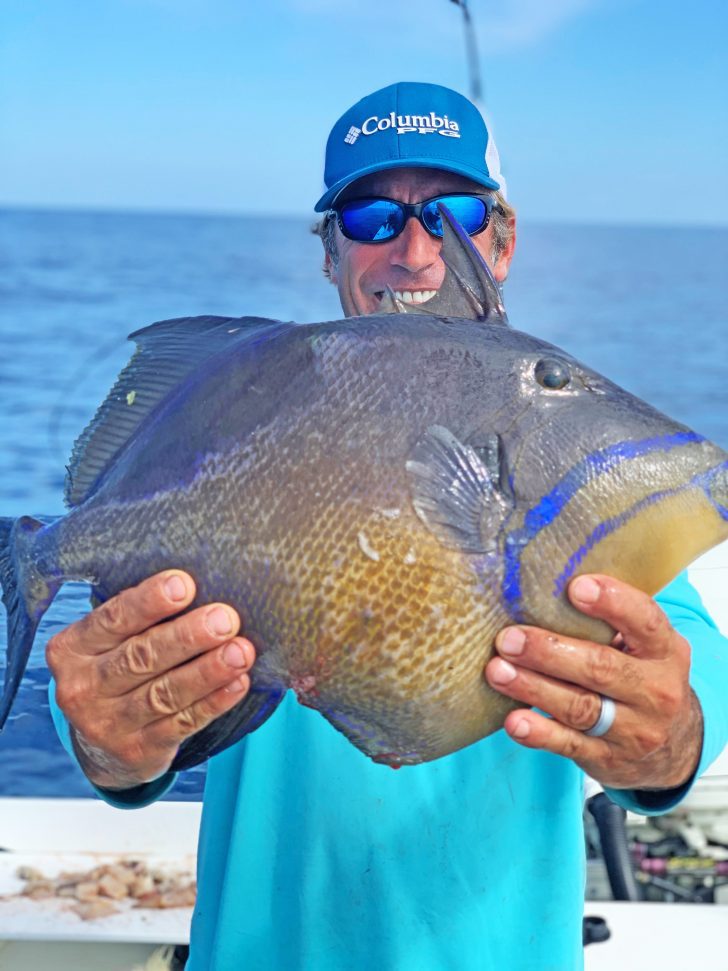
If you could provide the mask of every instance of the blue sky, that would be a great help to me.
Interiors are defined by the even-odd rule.
[[[2,0],[0,7],[0,205],[309,214],[320,190],[324,142],[333,121],[363,94],[397,80],[426,80],[469,91],[461,12],[447,0],[267,0]],[[728,225],[728,4],[723,0],[470,0],[486,90],[486,105],[499,145],[510,196],[523,220]]]

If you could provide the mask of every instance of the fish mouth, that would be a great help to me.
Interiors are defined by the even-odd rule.
[[[420,289],[418,290],[392,290],[391,292],[396,299],[403,303],[414,304],[422,304],[426,303],[435,297],[438,293],[438,289]],[[387,291],[382,290],[380,291],[375,291],[374,295],[380,303]]]

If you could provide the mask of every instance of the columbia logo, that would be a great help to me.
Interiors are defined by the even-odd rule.
[[[404,115],[391,111],[388,116],[382,117],[375,115],[364,120],[360,128],[352,126],[344,140],[352,144],[360,134],[368,136],[389,130],[395,130],[398,136],[410,133],[417,133],[425,135],[434,133],[453,138],[461,138],[460,124],[456,121],[450,119],[447,115],[439,116],[434,111],[421,115],[408,114]]]

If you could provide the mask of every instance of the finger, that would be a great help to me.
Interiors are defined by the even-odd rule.
[[[138,688],[125,697],[123,711],[118,720],[119,731],[132,732],[165,718],[179,714],[219,689],[234,683],[243,675],[248,673],[255,659],[255,649],[251,642],[243,638],[236,638],[210,652],[168,672]]]
[[[124,694],[200,654],[220,646],[237,634],[240,627],[240,619],[234,608],[221,604],[214,604],[199,608],[165,623],[159,624],[131,637],[101,657],[97,667],[97,676],[100,693],[108,698]]]
[[[156,745],[163,749],[173,748],[204,728],[225,713],[233,708],[245,698],[250,688],[250,676],[244,673],[225,686],[214,691],[182,711],[153,723],[143,732],[150,745]]]
[[[638,656],[662,660],[671,653],[675,646],[674,632],[665,614],[652,598],[638,589],[611,577],[599,575],[585,575],[575,578],[569,585],[569,596],[575,607],[584,613],[604,620],[621,634],[629,652]]]
[[[603,694],[621,701],[634,704],[643,698],[646,692],[645,673],[642,662],[613,647],[561,636],[549,631],[524,626],[503,629],[496,637],[495,645],[499,655],[514,666],[519,679],[525,671],[532,671],[586,690],[595,695]]]
[[[504,726],[507,733],[512,739],[525,747],[544,750],[571,759],[583,767],[595,766],[610,759],[609,744],[605,737],[595,738],[586,735],[581,732],[531,710],[516,710],[508,714]]]
[[[188,574],[170,570],[156,575],[144,581],[137,586],[123,591],[96,608],[83,618],[55,636],[56,649],[81,655],[100,655],[116,647],[128,638],[138,634],[181,611],[191,603],[195,593],[195,583]]]
[[[486,676],[490,685],[504,695],[520,702],[540,709],[557,719],[562,723],[580,731],[590,730],[596,723],[601,712],[601,697],[594,692],[526,669],[519,669],[501,658],[493,658],[486,667]]]

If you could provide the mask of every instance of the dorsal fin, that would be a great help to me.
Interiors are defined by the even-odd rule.
[[[479,320],[483,322],[509,324],[498,285],[494,278],[491,270],[471,239],[443,202],[438,204],[443,226],[443,241],[440,255],[446,267],[444,280],[435,296],[423,304],[405,303],[397,299],[392,289],[388,286],[378,308],[378,313],[400,313],[456,317]]]
[[[294,325],[256,317],[237,318],[213,316],[198,316],[164,321],[148,326],[130,335],[137,345],[136,350],[93,419],[75,443],[68,466],[64,498],[67,505],[73,507],[84,501],[91,493],[101,474],[132,437],[139,426],[171,392],[206,359],[243,341],[251,340],[261,333],[271,337],[274,332]]]

